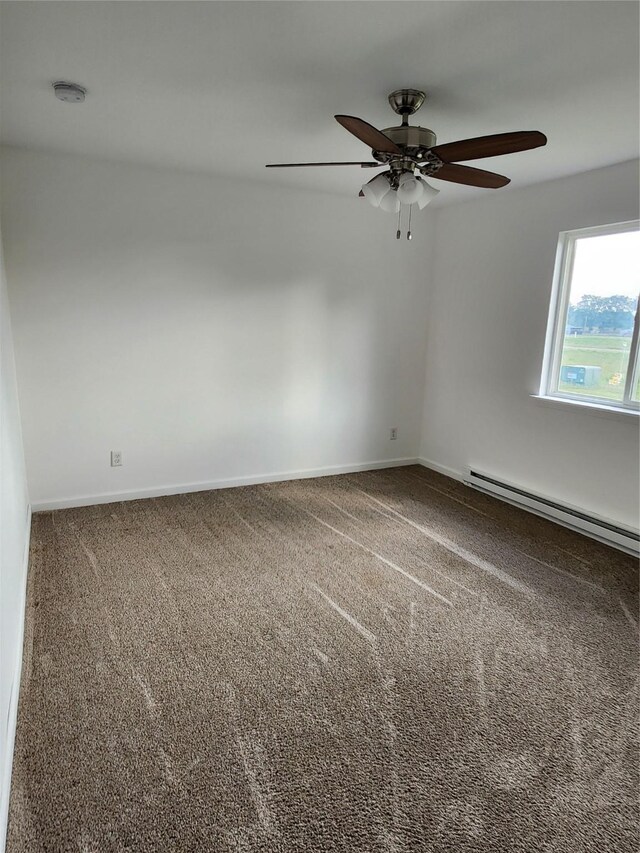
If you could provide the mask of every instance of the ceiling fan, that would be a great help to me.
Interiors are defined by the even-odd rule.
[[[408,118],[420,109],[426,97],[423,91],[412,89],[399,89],[387,96],[392,109],[403,118],[400,125],[379,130],[360,118],[344,115],[335,115],[336,120],[347,130],[371,148],[372,161],[267,164],[267,168],[284,168],[350,165],[365,168],[388,167],[362,186],[359,195],[367,199],[373,206],[389,212],[398,213],[398,225],[402,206],[409,206],[409,218],[414,202],[421,209],[440,192],[423,180],[423,176],[439,180],[485,188],[499,188],[509,183],[510,179],[502,175],[472,167],[460,165],[459,161],[473,160],[529,150],[546,144],[547,137],[539,131],[520,131],[490,135],[437,145],[435,133],[430,129],[409,125]],[[410,225],[406,239],[411,239]],[[400,238],[400,227],[395,235]]]

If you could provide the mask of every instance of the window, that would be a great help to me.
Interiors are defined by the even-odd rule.
[[[561,398],[619,410],[640,410],[639,312],[638,305],[640,294],[640,223],[636,221],[560,233],[541,387],[541,396]]]

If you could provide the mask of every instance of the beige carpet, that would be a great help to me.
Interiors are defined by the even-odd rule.
[[[167,851],[346,853],[495,851],[629,853],[638,851],[637,656],[637,565],[630,558],[418,467],[405,468],[44,513],[34,516],[25,653],[10,814],[8,853],[93,853]]]

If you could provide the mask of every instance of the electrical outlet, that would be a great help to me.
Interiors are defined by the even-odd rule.
[[[390,429],[390,440],[396,440],[398,436],[398,429],[395,427]]]
[[[122,466],[123,462],[122,461],[122,451],[111,451],[111,467],[115,467]]]

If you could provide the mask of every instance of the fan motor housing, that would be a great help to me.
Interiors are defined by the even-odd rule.
[[[417,126],[403,125],[383,129],[382,132],[397,145],[401,147],[406,147],[428,149],[434,147],[436,143],[436,134],[430,129]]]
[[[395,160],[397,165],[407,169],[413,164],[422,166],[438,159],[430,153],[430,149],[436,145],[436,135],[431,129],[407,125],[401,125],[395,127],[385,128],[382,132],[403,151],[403,158],[396,154],[384,152],[372,151],[373,157],[379,162],[393,165]]]

